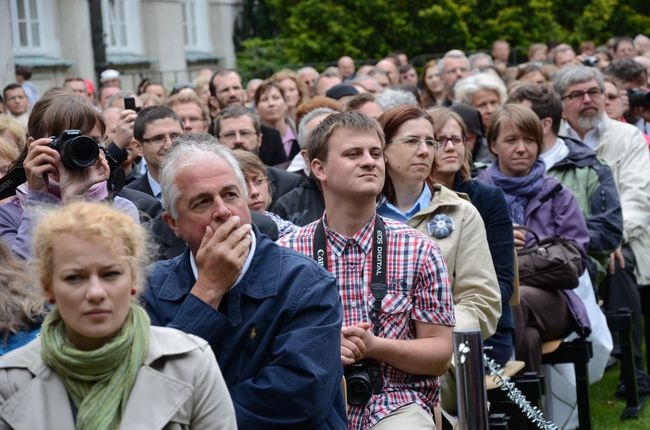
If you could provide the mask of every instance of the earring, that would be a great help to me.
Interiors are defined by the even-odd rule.
[[[48,303],[51,305],[54,305],[56,302],[55,298],[51,297],[48,299]]]
[[[131,291],[131,295],[135,296],[134,295],[136,294],[137,290],[134,288],[132,288]]]

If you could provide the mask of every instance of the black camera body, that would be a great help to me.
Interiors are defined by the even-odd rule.
[[[631,107],[650,107],[650,92],[645,91],[638,89],[628,89],[627,91],[628,93],[629,103]]]
[[[352,405],[364,405],[371,399],[372,395],[377,395],[381,393],[383,388],[383,377],[380,368],[374,361],[368,360],[363,361],[344,367],[344,374],[346,379],[347,395],[347,402]]]
[[[594,56],[588,56],[590,57],[585,58],[582,63],[585,66],[590,67],[596,67],[599,61],[598,57]]]
[[[48,145],[59,152],[64,166],[70,170],[82,170],[95,164],[99,158],[99,146],[95,139],[87,135],[83,135],[80,130],[69,129],[71,130],[65,130],[57,137],[52,137],[53,141]]]

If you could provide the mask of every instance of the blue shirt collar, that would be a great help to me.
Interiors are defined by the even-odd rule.
[[[398,208],[388,201],[383,195],[378,203],[377,212],[379,215],[405,223],[422,209],[427,207],[431,201],[432,195],[430,188],[425,183],[422,192],[413,206],[404,213]]]

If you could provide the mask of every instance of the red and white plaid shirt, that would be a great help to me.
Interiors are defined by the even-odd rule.
[[[381,217],[385,224],[387,240],[386,271],[387,293],[382,302],[382,309],[379,315],[379,337],[395,339],[416,339],[414,320],[451,327],[455,324],[452,297],[444,259],[438,245],[407,225]],[[328,229],[326,214],[323,218],[328,252],[328,267],[337,279],[344,312],[343,326],[350,326],[362,322],[370,322],[369,313],[374,300],[371,290],[373,236],[375,217],[352,237],[346,237]],[[412,375],[384,363],[379,363],[384,377],[383,393],[375,396],[364,406],[348,406],[349,429],[367,429],[398,408],[415,402],[432,414],[439,397],[439,379],[432,376]],[[309,256],[313,256],[313,237],[319,220],[301,228],[296,232],[278,239],[278,243]]]

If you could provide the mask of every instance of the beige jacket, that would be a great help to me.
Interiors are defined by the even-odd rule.
[[[599,142],[595,150],[597,156],[610,166],[618,189],[623,213],[624,231],[624,242],[629,244],[635,256],[637,266],[636,271],[637,283],[644,285],[650,284],[650,231],[648,227],[650,223],[650,154],[646,143],[639,129],[632,125],[613,120],[603,114],[600,130]],[[566,123],[563,119],[559,134],[567,135]]]
[[[206,341],[170,328],[151,327],[148,350],[143,365],[138,374],[120,425],[121,429],[155,430],[159,429],[236,429],[235,411],[226,386],[213,353]],[[50,368],[44,364],[41,358],[41,343],[39,339],[0,358],[0,429],[59,430],[73,430],[75,426],[69,398],[62,379]]]
[[[433,189],[434,195],[428,207],[420,211],[409,220],[408,224],[422,232],[438,244],[445,258],[452,288],[456,322],[456,328],[465,329],[480,329],[484,339],[494,334],[501,314],[501,295],[486,236],[484,223],[476,208],[470,203],[465,194],[455,192],[437,184]],[[433,237],[429,230],[428,225],[435,215],[440,213],[445,214],[453,220],[454,230],[446,237],[440,239]]]

